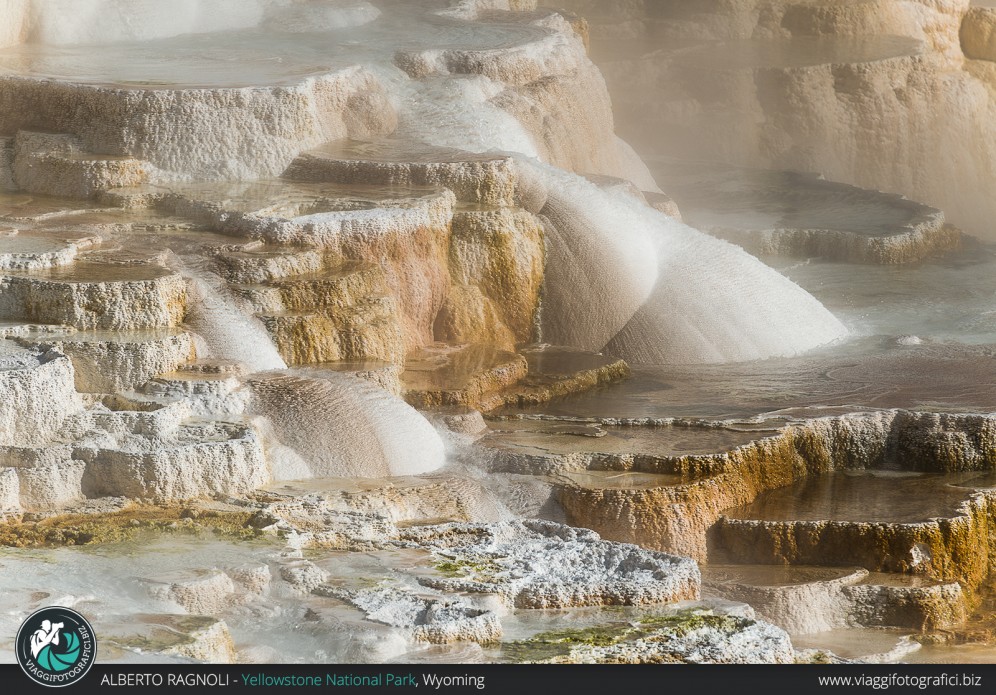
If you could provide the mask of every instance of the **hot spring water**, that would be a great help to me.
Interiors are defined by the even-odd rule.
[[[223,279],[204,268],[204,263],[195,258],[178,259],[178,270],[187,281],[190,288],[191,305],[186,316],[186,323],[201,338],[202,346],[209,354],[198,354],[203,357],[243,362],[251,372],[286,369],[287,365],[278,352],[264,326],[230,294]]]
[[[543,212],[552,221],[542,329],[546,341],[598,351],[604,349],[635,364],[655,364],[733,362],[795,355],[846,336],[846,328],[811,295],[740,248],[697,231],[650,208],[623,191],[603,191],[585,179],[547,166],[531,165],[546,183],[549,199]]]
[[[4,68],[95,83],[178,83],[214,87],[232,84],[291,84],[348,64],[360,64],[379,78],[398,112],[397,142],[453,147],[480,153],[512,153],[547,228],[547,274],[539,329],[546,342],[615,354],[640,367],[629,382],[537,408],[546,415],[624,417],[753,418],[758,415],[835,412],[858,403],[893,406],[960,391],[957,406],[990,387],[973,364],[962,374],[946,364],[949,347],[930,343],[948,333],[910,328],[907,313],[927,324],[919,291],[910,290],[902,317],[889,304],[890,321],[927,338],[926,346],[890,342],[891,360],[849,364],[862,325],[834,296],[879,298],[885,268],[862,271],[807,265],[791,274],[836,309],[852,331],[848,345],[828,351],[838,362],[828,363],[820,352],[796,360],[763,358],[794,356],[848,337],[846,326],[807,291],[738,248],[664,216],[621,188],[606,191],[584,177],[542,161],[542,151],[597,149],[607,142],[575,122],[543,135],[575,138],[552,148],[495,103],[507,85],[480,75],[440,74],[414,81],[395,66],[395,52],[491,48],[523,45],[528,54],[541,28],[510,22],[462,24],[449,18],[426,19],[420,10],[445,4],[416,0],[377,0],[384,15],[365,2],[320,3],[289,0],[180,0],[167,6],[154,0],[0,0],[0,7],[24,8],[23,31],[32,44],[0,55]],[[197,254],[179,251],[173,263],[191,287],[187,326],[199,335],[198,356],[243,362],[250,373],[242,383],[276,480],[402,476],[432,473],[447,465],[446,445],[428,420],[402,400],[362,378],[321,368],[288,369],[263,326]],[[273,592],[264,607],[233,611],[235,639],[253,644],[241,657],[253,662],[286,655],[290,633],[294,658],[351,660],[356,643],[373,645],[363,659],[386,659],[394,645],[384,634],[346,621],[351,613],[339,605],[316,621],[298,618],[303,601],[324,609],[314,597],[292,598]],[[625,454],[686,443],[653,429],[613,432],[580,444],[578,434],[538,420],[517,422],[519,446],[553,451]],[[458,448],[451,438],[451,461],[466,459],[478,481],[520,517],[564,514],[543,476],[496,475],[481,464],[481,443]],[[121,577],[130,576],[133,559],[102,558],[82,563],[85,577],[103,581],[116,592],[106,603],[134,613],[163,609]],[[589,470],[568,475],[575,483],[624,491],[676,482],[665,475]],[[95,612],[110,611],[76,579],[17,575],[18,602],[41,581],[63,589],[64,598]],[[688,431],[688,454],[757,439],[760,429]],[[366,553],[318,559],[341,577],[397,576],[396,566],[368,568]],[[184,554],[193,569],[228,562],[226,547],[169,539],[167,549]],[[646,168],[623,143],[617,143],[620,166],[640,190],[657,190]],[[510,617],[507,636],[527,635],[544,616]],[[986,341],[992,326],[972,310],[965,317]],[[271,547],[255,559],[277,568],[285,549]],[[915,381],[919,392],[895,395],[897,375]],[[830,278],[848,286],[848,293],[819,294]],[[335,485],[320,479],[285,489],[327,489]],[[169,570],[166,548],[150,566],[156,572]],[[933,313],[946,329],[952,318],[945,304]],[[991,355],[975,350],[970,359],[990,365]],[[459,474],[446,477],[450,493]],[[852,283],[852,271],[870,284]],[[845,496],[835,488],[828,501]],[[358,27],[336,35],[335,27]]]
[[[201,267],[193,257],[180,262],[178,268],[191,285],[194,301],[186,322],[200,336],[210,354],[199,356],[238,361],[246,364],[253,374],[247,382],[253,394],[251,414],[265,419],[259,424],[270,441],[271,461],[275,480],[333,477],[377,477],[420,474],[441,468],[445,462],[444,445],[438,433],[421,414],[403,401],[364,380],[345,374],[315,370],[289,370],[262,324],[227,291],[223,279]]]
[[[26,27],[25,32],[29,42],[52,45],[79,45],[153,40],[193,34],[202,34],[262,27],[278,31],[316,31],[358,25],[375,19],[380,13],[371,4],[357,0],[332,4],[298,3],[293,0],[172,0],[167,3],[160,0],[12,0],[15,22],[19,16]]]
[[[356,377],[331,372],[318,376],[313,371],[292,371],[252,376],[249,381],[254,397],[251,407],[253,412],[268,419],[278,440],[295,451],[308,468],[308,476],[302,476],[296,461],[286,469],[276,462],[274,473],[277,480],[304,477],[378,477],[427,473],[440,468],[445,464],[444,442],[429,422],[413,408],[375,385]]]

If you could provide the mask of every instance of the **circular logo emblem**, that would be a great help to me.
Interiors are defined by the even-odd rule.
[[[17,635],[15,644],[17,661],[30,679],[44,686],[61,687],[73,684],[83,678],[93,665],[96,655],[96,642],[93,629],[83,616],[69,608],[53,607],[39,610],[27,618],[22,624]]]

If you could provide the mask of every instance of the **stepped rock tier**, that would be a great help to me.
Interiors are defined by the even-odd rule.
[[[996,75],[993,70],[994,9],[988,0],[915,1],[875,0],[747,0],[702,4],[676,0],[605,4],[592,0],[569,0],[562,5],[589,18],[592,54],[607,79],[620,122],[620,131],[643,150],[739,166],[818,171],[835,180],[900,194],[945,210],[951,222],[979,236],[992,237],[993,200],[990,191]]]
[[[733,663],[905,659],[923,643],[939,655],[989,629],[996,501],[995,249],[984,241],[991,141],[993,8],[960,0],[785,0],[566,2],[568,9],[545,9],[532,0],[176,0],[0,0],[0,549],[3,644],[27,614],[52,602],[81,607],[101,636],[101,658],[119,662],[352,662]]]

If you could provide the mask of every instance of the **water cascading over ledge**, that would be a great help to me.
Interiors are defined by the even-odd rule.
[[[433,145],[512,152],[521,157],[511,205],[525,205],[549,221],[542,331],[546,340],[595,351],[605,349],[638,362],[687,362],[737,360],[796,353],[843,336],[843,327],[804,292],[733,247],[710,239],[653,211],[638,200],[602,190],[556,165],[630,176],[646,189],[654,186],[643,168],[613,135],[611,112],[600,80],[572,26],[555,14],[541,21],[506,22],[497,29],[520,51],[508,53],[455,49],[441,58],[417,49],[399,57],[388,44],[374,46],[355,65],[327,69],[347,90],[329,101],[312,90],[325,79],[312,64],[304,74],[279,75],[282,86],[229,87],[205,65],[207,78],[220,80],[207,89],[122,83],[113,87],[90,83],[94,77],[39,79],[68,57],[61,51],[94,52],[80,44],[103,43],[139,59],[147,49],[137,39],[158,42],[160,51],[189,34],[186,21],[204,10],[194,2],[151,35],[142,34],[153,6],[97,3],[87,10],[122,18],[121,22],[58,24],[51,5],[20,4],[23,14],[21,45],[8,50],[7,67],[25,66],[36,74],[5,76],[3,129],[18,134],[12,157],[12,181],[36,192],[99,192],[102,187],[148,181],[169,193],[171,180],[186,176],[276,173],[311,143],[352,134],[388,133],[397,123],[398,137],[414,138],[426,113],[442,114],[455,120],[421,134]],[[280,357],[268,353],[258,324],[238,319],[239,303],[225,298],[220,278],[180,262],[192,294],[188,324],[200,332],[213,356],[247,362],[250,371],[284,367]],[[283,41],[294,43],[293,23],[281,24],[295,4],[275,2],[241,6],[220,26],[232,32],[284,27]],[[250,112],[265,101],[269,115],[310,129],[308,137],[255,136],[249,151],[229,119],[251,123]],[[179,141],[165,128],[137,130],[114,118],[125,112],[133,124],[137,107],[150,123],[177,116],[176,106],[188,103],[206,115],[195,123],[193,136]],[[72,162],[88,161],[94,168],[123,157],[140,163],[133,169],[114,168],[75,190],[66,177],[79,175]],[[576,127],[554,131],[521,111],[521,98],[540,97],[547,112]],[[83,111],[57,107],[59,100],[79,98],[109,118],[74,121]],[[578,109],[580,95],[567,89],[568,80],[580,77],[596,90],[583,97],[598,108]],[[378,463],[376,474],[438,467],[438,452],[412,467]],[[67,132],[64,140],[23,135],[24,126]],[[252,235],[258,232],[230,218],[216,217],[231,233]],[[317,130],[299,117],[302,109],[326,111]],[[405,305],[406,284],[388,276],[388,288]],[[307,214],[312,227],[350,211]],[[259,358],[240,359],[240,347],[256,343]],[[364,468],[318,465],[318,469],[363,474]],[[40,60],[21,64],[18,51],[40,51]],[[288,90],[302,90],[305,101],[283,99]],[[531,78],[546,74],[551,85],[547,92]],[[404,335],[406,342],[425,342],[425,333]],[[437,255],[423,257],[422,263],[448,263]],[[387,16],[387,29],[371,38],[383,38],[395,30]],[[705,307],[726,313],[720,318],[706,317]],[[429,310],[438,311],[443,302],[434,298]],[[307,225],[298,241],[310,242]],[[229,350],[218,341],[241,343]],[[25,102],[45,108],[23,108]]]
[[[843,325],[812,296],[738,247],[703,234],[647,206],[626,193],[602,191],[588,181],[551,168],[544,169],[549,197],[543,212],[551,222],[551,255],[547,272],[543,332],[546,340],[598,351],[604,349],[633,363],[654,364],[746,361],[776,356],[792,356],[841,338],[848,333]]]
[[[332,360],[383,360],[396,364],[439,337],[484,342],[501,339],[508,349],[537,337],[528,331],[539,314],[542,340],[644,363],[720,362],[796,354],[844,336],[844,327],[803,290],[738,249],[697,232],[650,208],[638,197],[596,187],[578,174],[622,175],[644,190],[657,190],[646,168],[615,135],[609,98],[575,25],[559,13],[491,15],[480,25],[435,14],[443,3],[388,3],[380,16],[359,3],[315,5],[274,1],[213,10],[210,24],[197,25],[205,6],[186,2],[168,22],[154,22],[155,4],[90,3],[81,21],[66,25],[50,3],[9,3],[5,10],[22,29],[0,55],[0,131],[13,137],[5,143],[11,186],[33,193],[89,197],[241,238],[237,243],[199,246],[149,237],[149,266],[167,265],[188,286],[161,327],[191,331],[200,358],[241,365],[244,374]],[[421,416],[389,394],[378,395],[340,375],[321,379],[292,374],[252,377],[249,398],[232,387],[195,387],[212,397],[194,408],[219,415],[263,417],[265,450],[295,452],[274,458],[260,478],[400,475],[437,470],[445,461],[442,443]],[[7,310],[11,318],[47,321],[45,291],[75,297],[81,286],[72,274],[61,284],[14,276],[4,280],[8,301],[39,308]],[[92,289],[97,310],[116,317],[113,329],[149,328],[119,302],[135,290],[124,281]],[[257,41],[284,55],[278,68],[250,62],[233,72],[231,57]],[[198,179],[252,179],[285,173],[301,183],[274,180],[257,185],[203,185]],[[101,372],[91,347],[76,380],[83,389],[108,380],[84,377]],[[323,423],[338,418],[368,422],[327,437]],[[384,143],[337,150],[325,144],[347,136]],[[513,212],[484,217],[466,205],[483,203]],[[299,21],[305,11],[322,13],[325,22],[310,26]],[[155,73],[166,54],[173,78]],[[192,389],[186,376],[165,388]],[[107,260],[132,263],[107,247]],[[418,190],[425,185],[451,188],[455,193]],[[545,225],[545,253],[535,238]],[[288,244],[307,249],[279,254]]]
[[[370,42],[355,64],[316,68],[306,53],[290,53],[289,72],[277,78],[284,87],[230,87],[221,82],[204,90],[178,86],[147,88],[123,81],[123,90],[38,80],[53,63],[28,62],[29,75],[6,77],[7,108],[0,102],[0,130],[14,131],[28,126],[71,131],[87,150],[145,159],[147,180],[166,183],[180,176],[219,177],[268,175],[282,171],[302,148],[344,136],[388,133],[476,151],[499,150],[525,155],[531,181],[540,180],[546,204],[535,210],[551,221],[543,339],[593,351],[604,349],[638,363],[722,362],[795,354],[844,337],[844,327],[798,287],[731,246],[710,240],[617,193],[602,193],[573,174],[527,161],[537,156],[577,172],[622,175],[647,188],[654,186],[645,169],[613,134],[612,115],[604,85],[573,27],[555,13],[544,19],[495,24],[514,50],[453,49],[438,56],[429,50],[397,52],[387,41],[399,30],[392,16],[419,19],[417,8],[398,6],[353,32],[371,31]],[[273,2],[242,9],[232,16],[232,30],[278,25],[289,3]],[[185,112],[188,105],[204,114],[187,138],[172,138],[173,126],[135,130],[136,108],[147,122],[165,121]],[[175,30],[166,26],[157,46],[150,49],[111,27],[96,37],[123,55],[166,49]],[[83,38],[60,39],[41,29],[55,21],[49,10],[33,8],[23,39],[73,44]],[[81,98],[109,118],[71,122],[80,109],[52,107],[61,100]],[[244,130],[261,113],[292,128]],[[540,120],[522,109],[522,99],[531,99],[549,117]],[[279,50],[293,50],[280,42],[300,43],[294,33],[277,34]],[[445,119],[421,129],[426,117]],[[129,113],[129,123],[114,120],[119,113]],[[583,96],[569,81],[587,86]],[[572,127],[550,128],[554,120]],[[287,89],[301,98],[286,100]],[[306,73],[294,74],[298,61]]]

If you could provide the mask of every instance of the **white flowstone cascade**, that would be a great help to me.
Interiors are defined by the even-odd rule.
[[[403,401],[365,380],[345,374],[330,373],[324,379],[307,376],[291,371],[253,377],[249,382],[254,394],[251,411],[270,420],[273,434],[300,457],[279,457],[274,463],[276,480],[302,477],[300,462],[304,461],[308,468],[308,477],[373,477],[393,475],[417,475],[439,469],[446,463],[445,446],[438,433],[420,413]]]
[[[528,132],[515,119],[494,106],[489,98],[501,92],[498,84],[483,76],[422,83],[394,81],[392,93],[400,89],[407,97],[398,104],[399,126],[408,137],[416,137],[415,123],[423,127],[418,137],[433,145],[459,148],[478,153],[499,151],[517,154],[521,171],[545,189],[546,203],[541,212],[551,220],[542,328],[545,341],[596,351],[606,349],[634,363],[701,363],[739,361],[795,355],[843,338],[848,330],[811,295],[736,246],[714,239],[666,216],[626,194],[606,192],[577,175],[540,162]],[[621,159],[629,164],[631,179],[643,182],[650,175],[622,140],[617,141]]]
[[[588,181],[556,169],[536,165],[535,170],[545,181],[549,200],[543,211],[553,224],[546,281],[542,331],[547,341],[598,351],[605,349],[631,362],[655,364],[729,362],[795,355],[844,337],[848,330],[810,294],[738,247],[706,235],[655,210],[622,191],[604,191]]]
[[[145,159],[167,176],[248,179],[279,174],[304,149],[341,138],[389,135],[397,141],[515,155],[527,205],[551,221],[542,331],[545,340],[596,351],[607,349],[633,362],[676,363],[745,360],[795,354],[843,337],[845,330],[813,297],[743,252],[662,216],[631,196],[599,190],[579,173],[622,175],[643,190],[657,190],[645,166],[615,134],[605,85],[571,25],[559,15],[541,20],[518,19],[491,26],[424,19],[432,3],[397,4],[377,23],[376,11],[361,2],[304,4],[283,0],[255,0],[238,4],[184,0],[160,21],[161,3],[87,0],[67,11],[65,1],[0,3],[0,14],[22,28],[0,37],[0,43],[44,45],[48,62],[29,77],[16,70],[0,78],[0,129],[25,130],[24,113],[38,111],[32,126],[75,136],[82,151]],[[198,356],[245,363],[253,396],[247,415],[258,416],[276,478],[412,475],[437,470],[446,463],[444,444],[426,419],[404,402],[362,380],[339,374],[320,379],[289,370],[263,326],[202,261],[186,256],[173,261],[188,285],[186,325],[197,334]],[[323,59],[313,64],[309,43],[290,57],[287,72],[248,66],[231,73],[226,66],[246,49],[240,39],[266,29],[278,48],[294,44],[280,33],[338,28],[349,22],[371,21],[371,41],[342,61],[343,44],[335,36],[316,53]],[[144,63],[175,48],[184,50],[179,85],[156,84],[163,74],[153,71],[136,84]],[[332,212],[303,217],[306,226],[283,225],[297,236],[266,239],[315,243],[324,227],[346,213]],[[111,59],[89,45],[106,46],[109,56],[134,55],[138,70],[110,72],[124,87],[109,88],[102,77]],[[218,229],[245,233],[246,216],[219,214]],[[459,6],[519,10],[522,2],[490,4],[463,3]],[[221,43],[203,55],[190,46],[216,37]],[[108,118],[82,120],[80,102]],[[399,30],[413,35],[413,49],[395,43]],[[377,211],[369,215],[392,229],[400,222]],[[80,73],[78,81],[51,79],[67,68]],[[169,497],[171,492],[143,487],[142,495]],[[94,58],[82,67],[66,56]],[[452,217],[451,199],[437,209]],[[134,128],[136,121],[158,124],[156,128]],[[204,115],[191,125],[190,112]]]
[[[209,353],[199,356],[243,362],[252,372],[286,369],[287,365],[277,350],[263,325],[248,311],[239,306],[236,300],[227,293],[223,280],[190,262],[178,261],[179,270],[189,284],[192,305],[187,315],[187,322],[200,336],[203,345]]]
[[[56,350],[44,353],[20,349],[3,339],[0,343],[0,445],[25,446],[41,446],[60,433],[64,421],[70,416],[82,409],[82,402],[74,387],[74,372],[72,362]]]

